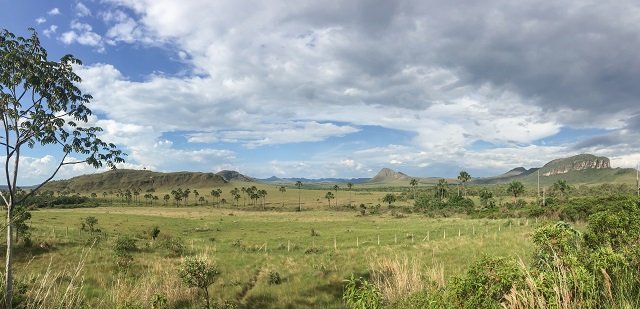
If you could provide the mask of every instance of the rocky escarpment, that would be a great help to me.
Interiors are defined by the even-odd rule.
[[[592,155],[585,154],[567,158],[554,160],[546,164],[541,170],[541,176],[550,176],[568,173],[572,171],[578,171],[590,169],[607,169],[611,168],[609,159],[605,157],[597,157]]]

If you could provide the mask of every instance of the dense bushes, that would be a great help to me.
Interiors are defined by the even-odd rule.
[[[640,205],[636,198],[615,196],[573,199],[560,207],[560,213],[577,220],[585,220],[589,223],[583,234],[565,221],[540,227],[531,236],[536,247],[533,257],[533,264],[528,267],[509,258],[483,257],[469,267],[463,275],[451,279],[445,287],[428,287],[422,291],[412,293],[386,306],[393,308],[501,308],[640,308],[640,217]],[[380,287],[359,282],[360,286],[371,291]],[[425,202],[430,203],[431,199],[425,198]],[[351,291],[351,295],[361,295]],[[350,288],[355,288],[352,282]]]

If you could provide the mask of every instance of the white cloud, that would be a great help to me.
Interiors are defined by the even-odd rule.
[[[61,14],[60,10],[58,8],[54,8],[50,10],[47,14],[52,16],[59,15]]]
[[[40,18],[36,18],[35,21],[37,25],[41,24],[46,22],[46,18],[42,17],[38,17]]]
[[[102,37],[98,34],[94,32],[92,26],[86,23],[83,23],[76,20],[73,20],[70,25],[71,30],[66,32],[62,33],[59,39],[64,43],[68,45],[70,44],[77,43],[83,45],[94,47],[98,52],[105,52],[104,43]]]
[[[76,15],[76,16],[80,17],[91,16],[92,14],[90,9],[81,2],[78,2],[75,7]]]
[[[55,34],[58,28],[58,26],[56,25],[49,25],[51,26],[43,31],[43,32],[46,37],[50,37],[54,34]]]

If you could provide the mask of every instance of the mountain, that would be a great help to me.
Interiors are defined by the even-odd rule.
[[[77,192],[90,192],[119,189],[123,189],[140,188],[144,190],[152,188],[165,188],[167,189],[180,187],[185,188],[200,188],[221,186],[228,182],[221,176],[213,173],[189,172],[183,172],[163,173],[144,170],[139,170],[119,169],[96,174],[83,175],[66,180],[51,181],[42,189],[54,191],[74,190]]]
[[[382,168],[378,173],[377,175],[372,178],[371,178],[370,182],[389,182],[406,181],[410,181],[411,177],[401,172],[395,171],[391,169],[387,168]]]
[[[254,178],[246,176],[236,171],[227,170],[223,170],[221,171],[216,173],[216,175],[218,175],[222,177],[225,181],[230,182],[254,182],[255,180]]]
[[[474,179],[473,183],[480,184],[506,183],[513,181],[519,181],[529,184],[537,184],[538,180],[538,170],[540,177],[540,183],[544,186],[549,185],[559,180],[565,180],[572,184],[589,184],[612,183],[635,183],[635,176],[636,170],[628,168],[611,168],[610,161],[608,158],[589,154],[580,154],[574,156],[552,160],[540,168],[532,168],[527,170],[521,167],[513,169],[501,175],[492,177]]]

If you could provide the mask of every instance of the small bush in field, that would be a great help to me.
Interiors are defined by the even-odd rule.
[[[178,274],[182,281],[189,287],[201,289],[205,295],[206,307],[210,309],[208,287],[216,280],[219,273],[217,266],[204,259],[196,258],[187,258],[183,263],[178,270]]]
[[[152,239],[152,240],[156,240],[160,232],[160,230],[158,226],[154,226],[150,231],[150,235]]]
[[[268,283],[271,285],[277,285],[281,283],[282,281],[281,277],[279,273],[275,271],[271,271],[269,274],[268,279]]]

